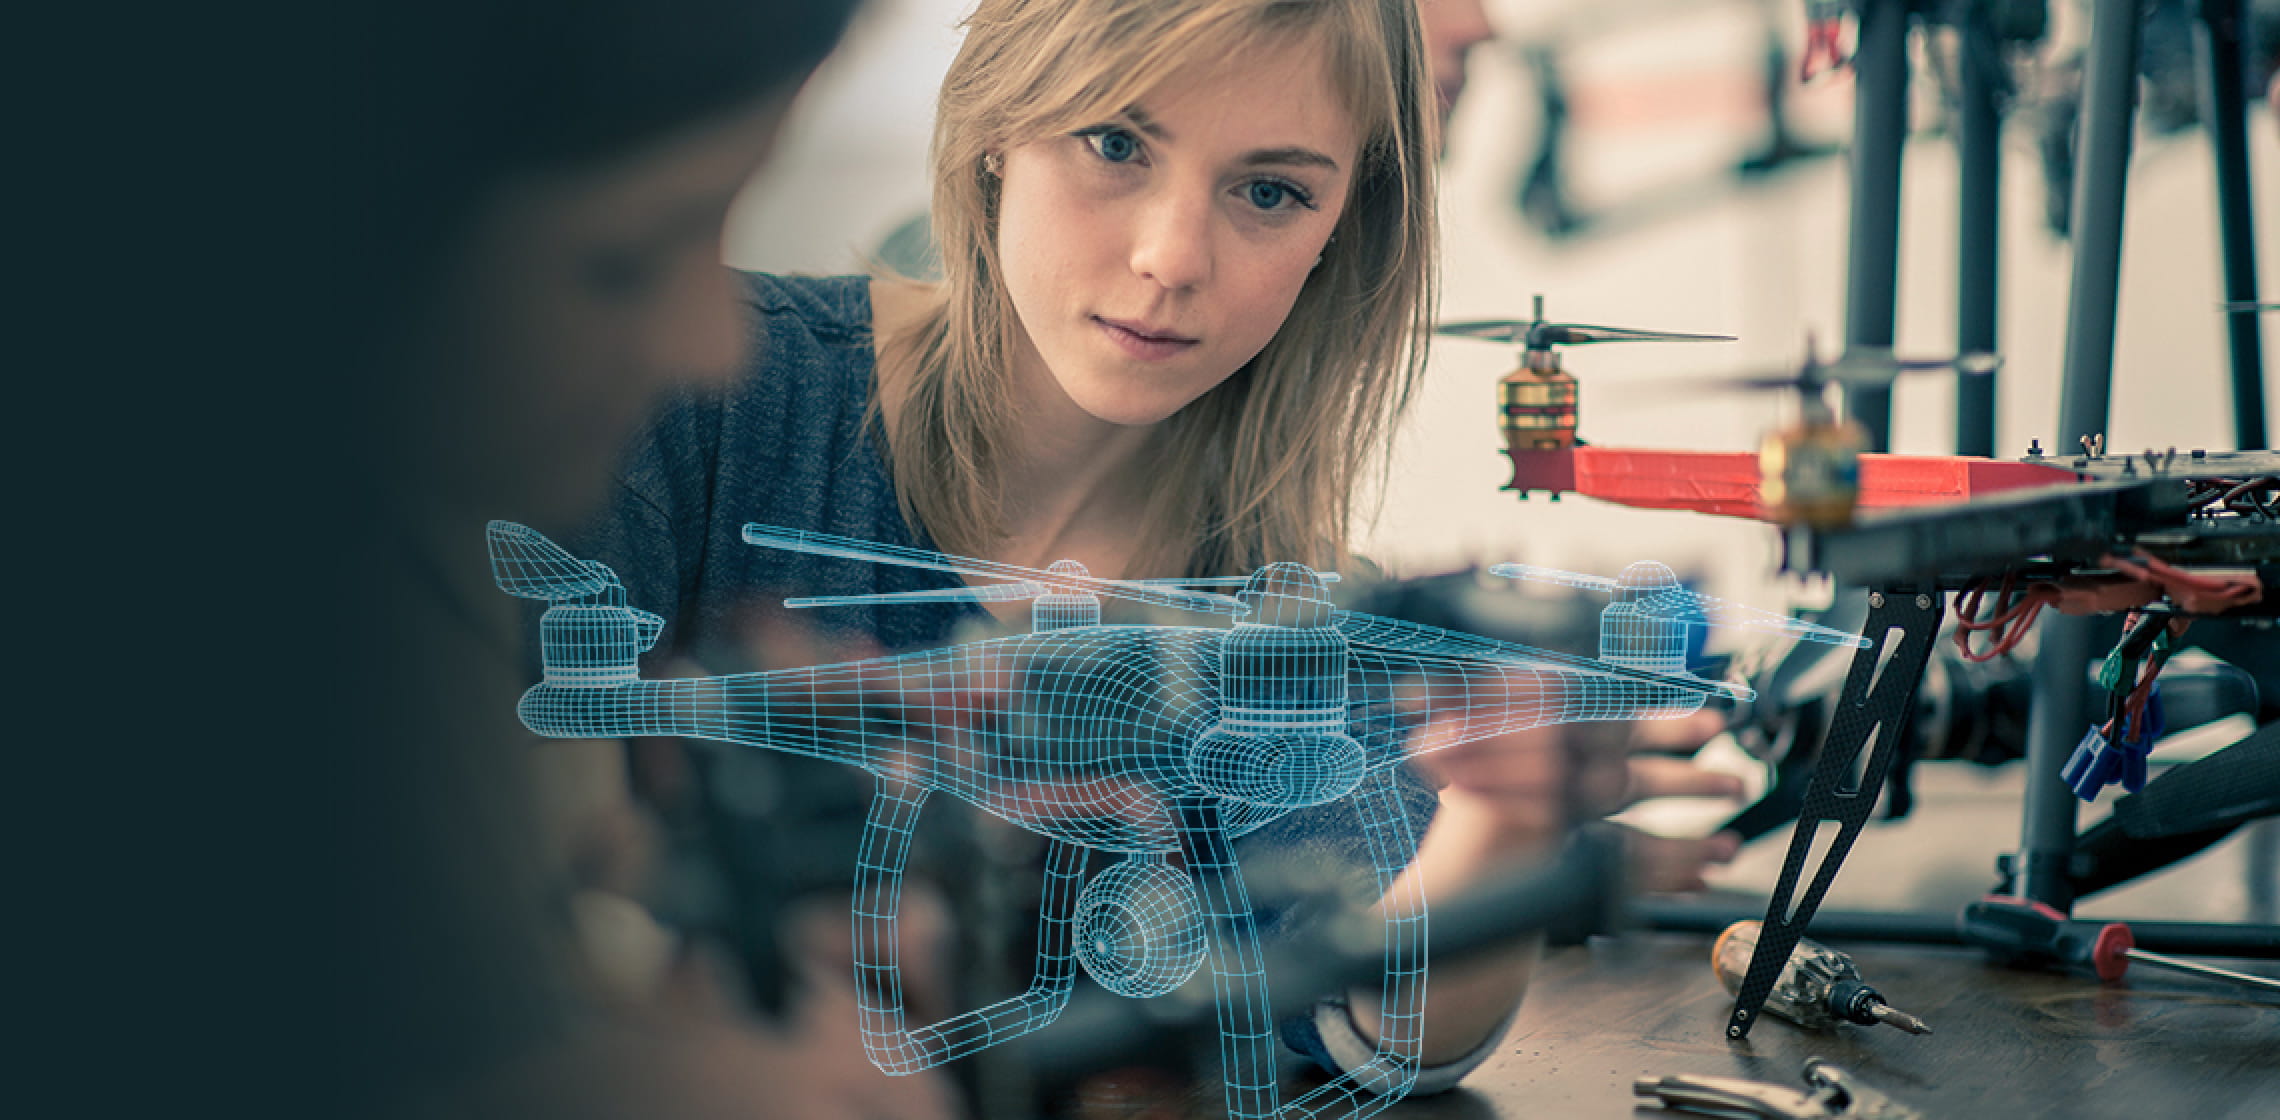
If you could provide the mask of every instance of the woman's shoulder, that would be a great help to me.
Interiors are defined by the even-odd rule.
[[[828,276],[786,275],[751,272],[742,273],[747,303],[770,327],[791,326],[821,337],[834,336],[845,341],[869,341],[873,317],[870,296],[870,277],[858,275]]]
[[[684,385],[668,392],[656,405],[643,439],[631,452],[626,478],[641,488],[654,488],[666,461],[682,485],[711,489],[706,480],[750,470],[758,476],[814,452],[816,444],[856,439],[874,372],[868,278],[860,276],[815,277],[744,273],[739,277],[750,312],[742,371],[729,379]]]

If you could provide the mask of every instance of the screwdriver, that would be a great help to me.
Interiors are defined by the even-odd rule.
[[[2117,921],[2100,925],[2071,920],[2047,905],[2005,896],[1988,896],[1966,908],[1962,928],[1964,939],[2014,963],[2033,965],[2054,964],[2086,968],[2108,983],[2120,980],[2131,962],[2230,981],[2245,986],[2280,991],[2280,981],[2136,949],[2130,927]]]
[[[1888,1005],[1878,991],[1866,984],[1851,957],[1808,939],[1800,939],[1767,998],[1765,1009],[1807,1028],[1822,1029],[1843,1021],[1864,1025],[1887,1024],[1919,1036],[1931,1033],[1931,1028],[1921,1020]],[[1746,919],[1726,928],[1713,945],[1713,968],[1729,994],[1737,993],[1748,971],[1763,923]]]

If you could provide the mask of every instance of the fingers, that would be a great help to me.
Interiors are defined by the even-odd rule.
[[[1705,708],[1682,718],[1639,720],[1632,724],[1632,746],[1634,750],[1667,753],[1692,753],[1726,728],[1725,713]]]
[[[1677,796],[1740,798],[1746,794],[1744,783],[1739,776],[1708,770],[1683,759],[1652,757],[1628,759],[1628,802],[1651,798]]]
[[[1706,838],[1666,838],[1626,828],[1625,841],[1626,866],[1634,889],[1647,893],[1669,893],[1699,891],[1707,888],[1705,873],[1709,867],[1729,864],[1741,847],[1741,838],[1733,832],[1721,832]]]

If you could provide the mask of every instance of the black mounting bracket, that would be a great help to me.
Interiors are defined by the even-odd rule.
[[[1779,880],[1769,900],[1763,926],[1725,1031],[1729,1039],[1742,1040],[1756,1021],[1779,976],[1876,804],[1878,793],[1903,746],[1918,689],[1945,612],[1945,593],[1888,587],[1870,592],[1870,610],[1861,634],[1872,644],[1856,652],[1804,801]],[[1798,896],[1798,881],[1814,848],[1823,847],[1808,887]]]

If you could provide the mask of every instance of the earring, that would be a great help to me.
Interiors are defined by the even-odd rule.
[[[989,151],[984,154],[982,161],[982,168],[985,174],[993,178],[1001,176],[1002,171],[1002,155],[995,151]]]

